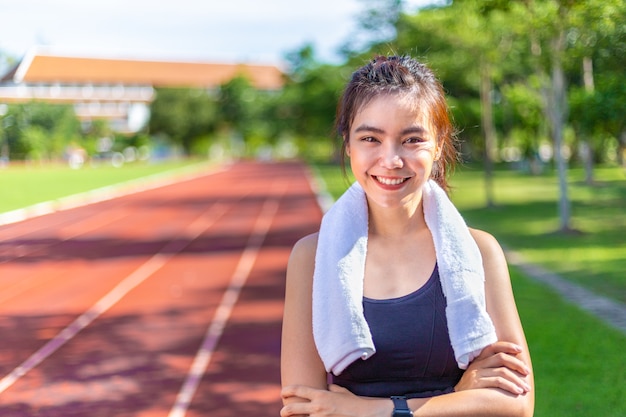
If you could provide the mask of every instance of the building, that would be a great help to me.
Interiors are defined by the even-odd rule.
[[[95,119],[107,119],[115,131],[127,133],[137,132],[144,127],[149,119],[149,106],[155,96],[155,87],[183,87],[213,89],[237,76],[246,76],[254,87],[263,90],[279,90],[283,84],[283,73],[275,66],[265,65],[122,59],[55,55],[34,48],[12,69],[0,78],[0,104],[22,103],[32,101],[72,104],[79,119],[86,124]]]

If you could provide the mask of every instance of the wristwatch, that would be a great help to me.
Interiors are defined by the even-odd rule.
[[[407,398],[404,396],[391,396],[391,400],[393,401],[394,405],[394,409],[391,417],[413,417],[413,415],[407,404]]]

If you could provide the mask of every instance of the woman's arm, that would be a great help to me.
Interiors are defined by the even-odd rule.
[[[494,324],[499,342],[486,348],[470,365],[464,374],[454,393],[425,400],[411,400],[409,403],[415,417],[426,416],[430,417],[463,416],[508,416],[531,417],[534,412],[534,385],[531,361],[527,344],[515,303],[505,256],[498,242],[488,233],[471,229],[471,233],[478,245],[482,255],[485,274],[485,290],[487,310]],[[523,393],[518,394],[514,391],[521,386]]]
[[[390,399],[369,399],[355,396],[348,391],[339,387],[327,385],[327,374],[315,346],[312,330],[312,287],[315,255],[317,244],[317,233],[306,237],[297,242],[292,251],[287,268],[286,288],[282,335],[281,362],[282,395],[284,405],[280,416],[352,416],[356,417],[379,416],[390,417],[393,407]]]
[[[408,401],[415,417],[488,416],[532,416],[534,406],[533,381],[530,356],[515,304],[505,259],[499,244],[489,234],[473,230],[472,233],[480,248],[484,263],[487,309],[494,323],[499,340],[507,342],[499,342],[485,349],[481,355],[472,362],[453,393],[426,399],[413,399]],[[313,235],[300,241],[294,248],[288,267],[282,354],[281,359],[284,407],[281,411],[281,416],[370,416],[390,417],[392,408],[391,400],[358,397],[336,386],[327,387],[325,370],[314,345],[311,322],[311,295],[316,239]],[[525,383],[529,389],[522,394],[516,393],[516,389]]]
[[[281,355],[281,378],[283,387],[291,385],[300,385],[327,390],[326,371],[315,347],[312,330],[312,285],[315,253],[317,244],[317,233],[306,237],[297,242],[293,249],[289,259],[287,269],[285,299],[282,330]],[[299,400],[293,397],[285,400],[285,404]]]
[[[470,229],[472,235],[480,249],[485,273],[485,290],[487,310],[494,324],[499,341],[488,347],[472,362],[455,388],[457,394],[467,394],[471,395],[470,401],[478,400],[478,408],[483,401],[488,401],[491,409],[482,411],[479,415],[502,415],[521,416],[532,416],[534,412],[534,383],[531,360],[528,347],[513,295],[507,263],[503,251],[495,238],[486,232]],[[428,402],[433,405],[438,405],[437,399]],[[438,416],[427,411],[423,415]],[[416,417],[423,414],[415,413]]]
[[[526,402],[530,409],[534,409],[534,380],[532,370],[532,364],[529,350],[521,322],[515,302],[506,260],[501,247],[494,237],[485,232],[470,229],[480,249],[483,260],[485,275],[485,290],[487,310],[493,322],[496,329],[498,340],[513,343],[521,348],[521,352],[512,356],[522,361],[526,372],[518,369],[519,373],[525,374],[523,379],[529,390],[530,394],[521,398]]]

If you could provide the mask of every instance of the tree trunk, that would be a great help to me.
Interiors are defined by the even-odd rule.
[[[562,56],[565,46],[565,32],[562,28],[552,42],[552,73],[551,104],[548,109],[551,125],[552,134],[554,146],[554,152],[558,175],[559,185],[559,202],[560,232],[571,232],[570,221],[571,213],[568,193],[567,174],[567,162],[563,155],[563,133],[564,121],[566,113],[566,95],[565,76],[562,64]]]
[[[556,35],[550,43],[551,74],[550,83],[546,82],[548,77],[541,63],[542,48],[537,36],[532,30],[529,35],[532,55],[537,58],[536,62],[537,72],[542,84],[541,90],[544,98],[543,111],[550,123],[551,133],[553,141],[555,162],[557,167],[559,186],[559,197],[558,208],[560,220],[560,226],[559,231],[566,233],[572,231],[570,224],[570,203],[568,195],[567,174],[567,164],[562,153],[563,145],[563,129],[566,112],[566,95],[565,76],[562,61],[566,45],[565,40],[565,26],[567,10],[566,5],[559,2],[558,21],[555,26],[558,30]],[[529,11],[533,12],[533,0],[526,0],[525,4]],[[551,88],[547,87],[549,83]]]
[[[618,139],[617,158],[618,164],[623,167],[626,168],[626,130],[622,131],[619,140]]]
[[[593,151],[589,139],[585,137],[581,139],[580,152],[585,172],[585,182],[587,185],[591,185],[594,183],[593,164],[593,158],[594,160]]]
[[[7,164],[8,163],[10,158],[9,143],[8,139],[5,139],[1,141],[2,144],[0,148],[0,167]],[[0,139],[2,139],[1,135]]]
[[[496,140],[497,142],[493,117],[492,104],[492,83],[490,66],[483,59],[480,66],[481,82],[480,88],[481,116],[482,128],[485,140],[484,155],[485,179],[485,185],[486,201],[487,207],[494,207],[493,174],[493,162],[496,155]]]
[[[587,138],[586,133],[582,139],[582,155],[585,172],[585,181],[587,185],[592,185],[594,181],[593,165],[593,148],[588,137]],[[593,66],[593,62],[591,58],[587,56],[583,58],[583,76],[585,91],[590,94],[593,94],[595,88],[594,83]]]

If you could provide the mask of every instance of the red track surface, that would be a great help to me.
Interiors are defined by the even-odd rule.
[[[262,163],[238,163],[221,171],[148,191],[0,227],[0,379],[0,417],[21,416],[142,417],[163,416],[277,416],[279,409],[279,359],[284,270],[291,247],[298,238],[317,229],[321,215],[303,165]]]

